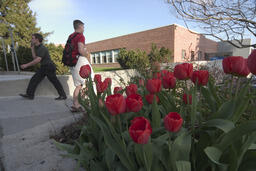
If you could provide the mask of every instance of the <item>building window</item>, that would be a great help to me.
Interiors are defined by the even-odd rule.
[[[96,62],[98,64],[102,63],[100,61],[100,54],[98,53],[95,54]]]
[[[91,54],[92,63],[95,64],[96,62],[95,54],[93,54],[95,53]]]
[[[202,60],[202,51],[198,51],[198,60]]]
[[[119,62],[117,60],[119,52],[119,50],[115,50],[114,53],[114,62],[118,63],[116,62]]]
[[[111,51],[107,51],[106,54],[108,63],[112,63],[113,62],[112,59],[112,55]]]
[[[195,55],[194,56],[194,51],[191,51],[191,61],[192,61],[196,60],[194,59]]]
[[[117,58],[119,53],[119,49],[114,49],[116,50],[110,50],[106,51],[98,52],[91,53],[91,60],[92,64],[96,64],[111,63],[115,63],[117,62]]]
[[[182,59],[185,59],[186,53],[186,52],[183,48],[182,50]]]
[[[107,63],[107,61],[106,52],[102,52],[102,59],[103,63]]]

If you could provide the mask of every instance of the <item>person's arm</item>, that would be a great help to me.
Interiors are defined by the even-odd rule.
[[[23,69],[24,69],[37,64],[41,61],[42,58],[40,57],[35,56],[34,60],[33,60],[30,62],[26,64],[24,64],[20,66],[22,70]]]
[[[81,42],[78,42],[78,50],[79,54],[83,56],[87,56],[85,49],[85,45]]]
[[[37,59],[35,58],[37,57],[35,52],[34,45],[32,45],[31,48],[32,55],[33,59]]]

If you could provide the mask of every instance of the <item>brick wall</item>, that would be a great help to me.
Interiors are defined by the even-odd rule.
[[[96,52],[100,51],[116,49],[125,48],[128,50],[132,50],[139,49],[144,50],[148,53],[151,49],[152,43],[154,43],[159,47],[163,47],[161,46],[171,49],[173,49],[173,25],[169,25],[171,26],[167,26],[154,29],[140,32],[126,35],[118,37],[100,41],[87,44],[86,47],[89,53],[90,52]]]
[[[134,50],[139,49],[147,52],[148,53],[151,49],[152,43],[154,43],[159,47],[165,47],[169,49],[173,52],[174,62],[190,61],[192,53],[194,53],[194,60],[198,60],[198,54],[201,53],[201,60],[205,60],[205,53],[212,53],[217,52],[217,42],[206,38],[202,35],[195,32],[191,31],[184,27],[175,24],[171,25],[149,30],[140,32],[126,35],[114,38],[104,40],[87,44],[86,47],[89,53],[124,48],[128,50]],[[186,53],[185,59],[182,59],[182,50],[184,49]],[[106,64],[94,64],[94,66],[102,66],[106,67]],[[109,63],[108,66],[113,67],[117,65]]]
[[[214,41],[206,38],[202,35],[187,29],[181,26],[176,25],[174,31],[175,36],[174,37],[174,62],[178,62],[189,61],[191,60],[192,53],[194,53],[194,60],[198,60],[198,55],[201,51],[201,60],[205,60],[205,53],[210,53],[217,52],[217,42]],[[185,50],[185,59],[182,58],[182,50]]]

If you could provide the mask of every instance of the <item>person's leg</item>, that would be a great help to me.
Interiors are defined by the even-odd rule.
[[[41,67],[33,76],[30,80],[29,84],[26,91],[26,94],[31,97],[34,98],[35,91],[39,83],[44,79],[45,75],[44,71]]]
[[[59,95],[61,97],[64,99],[66,99],[66,94],[61,84],[56,75],[56,69],[54,65],[51,66],[50,64],[47,68],[47,72],[46,75],[50,82],[53,84]]]
[[[78,98],[80,91],[82,87],[82,85],[79,85],[78,87],[77,85],[73,93],[73,107],[78,108],[81,106],[78,100]]]

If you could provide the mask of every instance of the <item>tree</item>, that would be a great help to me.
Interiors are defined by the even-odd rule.
[[[201,25],[199,26],[206,32],[202,34],[211,36],[221,41],[226,41],[234,46],[238,48],[252,47],[256,48],[256,44],[248,45],[243,41],[245,37],[256,37],[256,0],[238,0],[234,1],[228,0],[167,0],[167,3],[171,5],[175,10],[180,18],[184,20],[188,28],[187,22],[194,22]]]
[[[43,33],[41,32],[39,27],[36,26],[36,19],[35,15],[29,7],[28,4],[31,0],[1,0],[0,7],[1,14],[0,17],[0,36],[5,38],[6,45],[7,44],[11,44],[10,33],[8,29],[12,27],[14,40],[20,46],[29,47],[30,45],[31,35],[34,33],[41,33],[45,38],[51,33]]]
[[[61,45],[57,46],[51,43],[49,44],[47,44],[46,47],[48,48],[52,61],[55,63],[56,67],[56,73],[59,75],[68,74],[69,72],[69,67],[63,65],[62,60],[62,56],[64,48]]]
[[[41,29],[36,26],[36,14],[29,8],[28,3],[32,0],[1,0],[0,3],[0,37],[3,37],[6,45],[11,45],[11,40],[10,33],[9,29],[12,29],[13,37],[16,46],[17,57],[20,64],[30,62],[32,59],[30,47],[31,35],[34,33],[41,33],[45,39],[50,33],[42,33]],[[10,54],[7,54],[9,68],[12,70],[13,65],[11,60]],[[1,59],[0,64],[2,68],[5,68],[5,63]],[[35,66],[28,69],[30,71],[34,71],[39,66]]]

